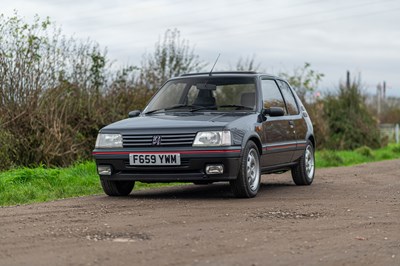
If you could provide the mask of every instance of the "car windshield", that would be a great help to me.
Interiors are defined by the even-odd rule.
[[[170,111],[188,111],[193,112],[202,110],[227,111],[245,110],[253,112],[256,108],[256,79],[252,77],[200,77],[192,78],[185,78],[168,81],[157,93],[150,102],[144,112],[148,114],[152,113]]]

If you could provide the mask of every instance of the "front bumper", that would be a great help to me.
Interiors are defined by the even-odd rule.
[[[145,151],[133,150],[111,150],[97,149],[92,152],[97,165],[110,165],[112,171],[111,175],[100,175],[101,180],[113,180],[115,181],[128,180],[144,182],[187,182],[204,181],[208,182],[225,181],[236,179],[239,170],[241,151],[241,147],[235,147],[221,148],[217,148],[181,150],[177,149],[165,149],[161,150],[149,149]],[[181,161],[181,165],[177,166],[133,166],[129,164],[129,153],[172,153],[180,153]],[[208,164],[222,164],[224,167],[224,173],[207,175],[205,169]]]

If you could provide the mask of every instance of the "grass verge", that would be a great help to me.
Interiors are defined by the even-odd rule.
[[[372,150],[368,147],[364,146],[353,151],[343,151],[323,150],[316,153],[316,168],[328,167],[347,166],[364,163],[378,161],[394,159],[400,158],[400,145],[391,144],[381,149]]]
[[[0,173],[0,206],[5,206],[48,201],[65,198],[97,194],[103,194],[102,189],[100,185],[94,162],[83,162],[67,168],[57,168],[47,169],[43,167],[33,168],[23,168],[11,170]],[[400,145],[390,145],[384,148],[376,150],[372,150],[367,147],[362,147],[354,151],[333,151],[325,150],[316,152],[316,166],[319,168],[324,167],[345,166],[375,161],[400,158]],[[149,184],[137,182],[135,185],[135,190],[165,186],[170,186],[175,185],[178,183],[164,184]]]
[[[88,162],[80,163],[67,168],[53,168],[47,169],[43,167],[33,168],[20,168],[0,173],[0,206],[5,206],[38,202],[42,202],[72,197],[99,194],[103,193],[99,180],[99,177],[96,172],[96,167],[94,162]],[[139,190],[143,189],[171,185],[176,185],[176,183],[166,184],[149,184],[137,182],[135,185],[135,190]]]

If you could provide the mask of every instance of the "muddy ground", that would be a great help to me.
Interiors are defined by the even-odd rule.
[[[400,265],[400,159],[356,166],[317,170],[316,178],[313,185],[306,187],[295,186],[288,174],[263,176],[261,190],[255,199],[234,199],[227,185],[222,184],[199,186],[192,185],[135,192],[128,198],[113,198],[102,195],[62,200],[54,202],[12,207],[0,208],[0,265]]]

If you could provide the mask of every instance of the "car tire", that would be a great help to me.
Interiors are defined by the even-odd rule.
[[[236,197],[243,198],[251,198],[256,196],[258,191],[260,187],[261,176],[260,163],[260,155],[258,149],[256,145],[253,141],[248,141],[244,149],[243,155],[240,160],[240,166],[239,173],[237,179],[230,181],[230,185],[233,192]]]
[[[134,181],[117,181],[101,180],[101,183],[103,190],[107,195],[112,196],[126,196],[130,194],[134,187],[135,183]]]
[[[307,141],[306,147],[303,154],[300,158],[297,165],[293,167],[291,171],[293,180],[296,185],[311,185],[314,179],[315,169],[315,161],[314,148],[311,142]]]

